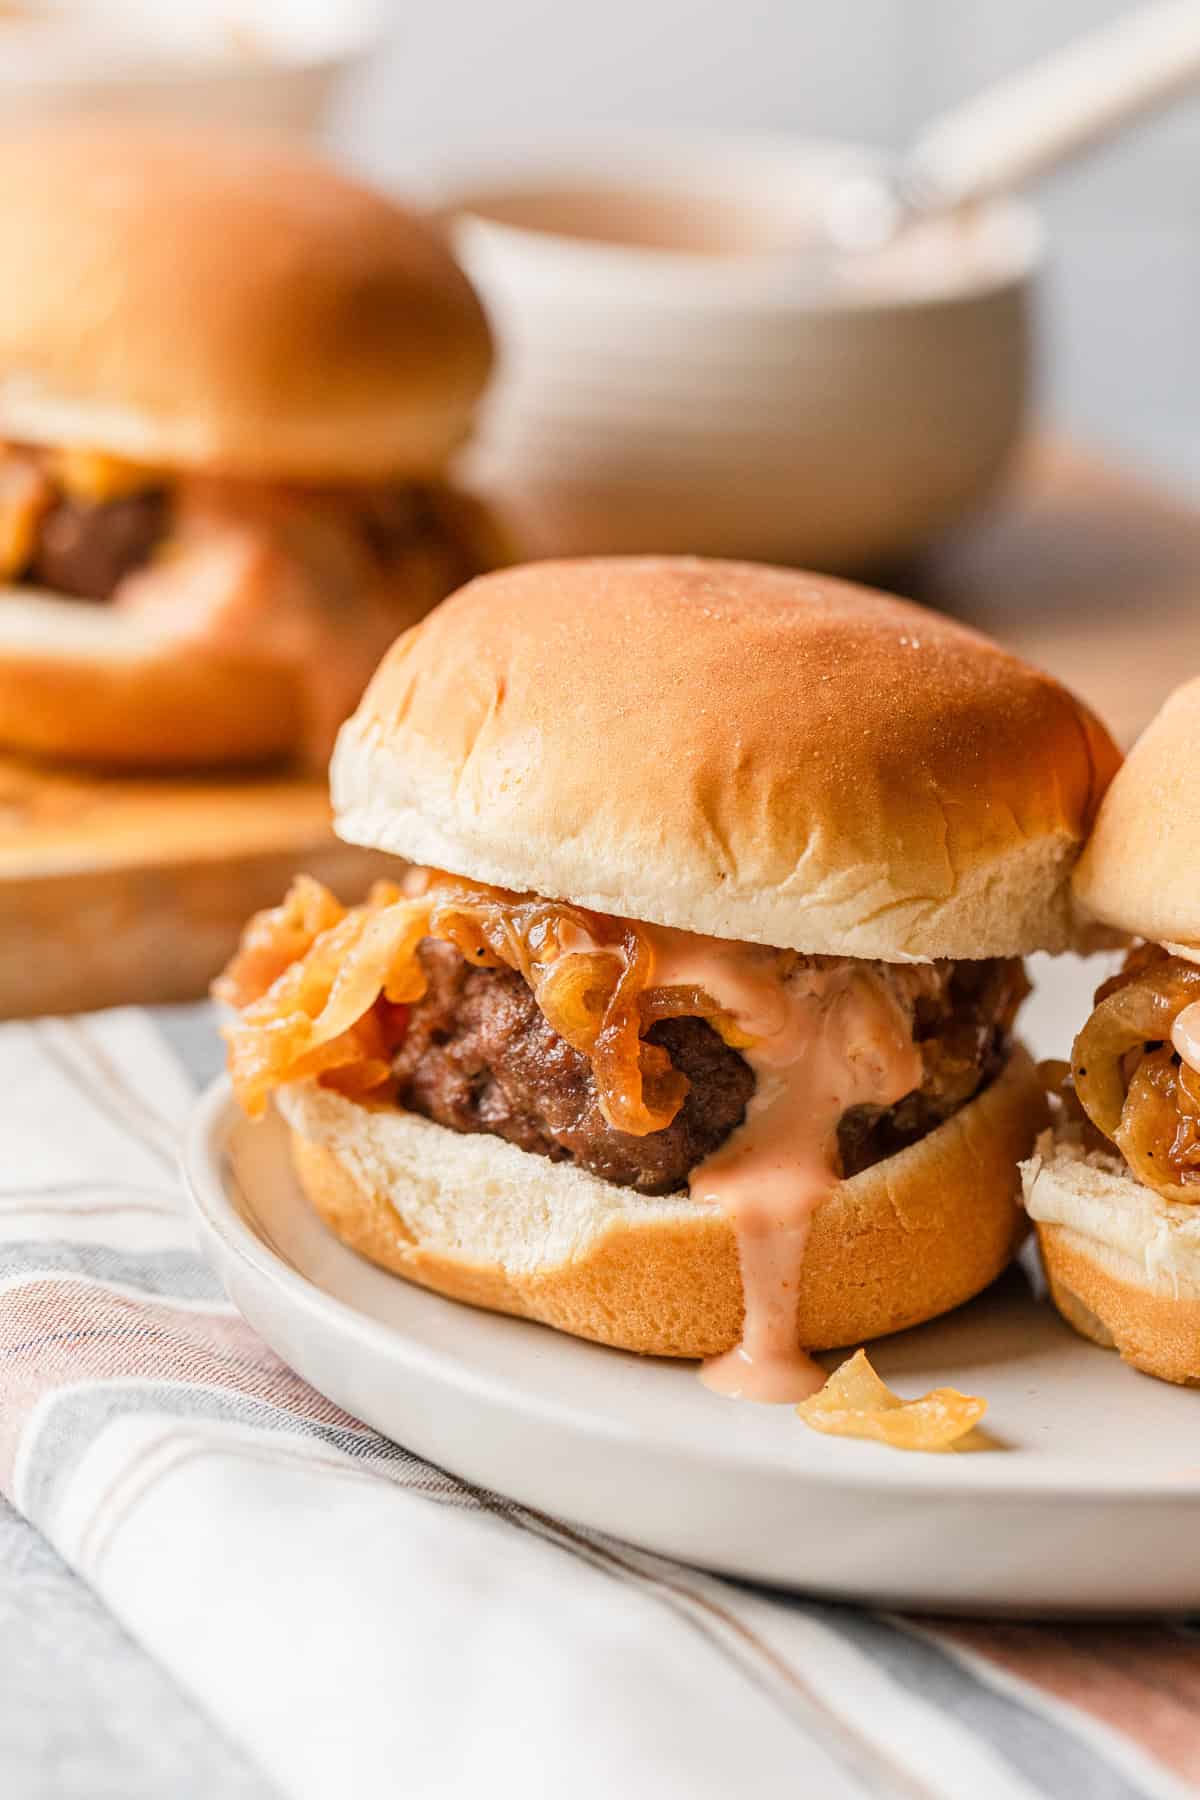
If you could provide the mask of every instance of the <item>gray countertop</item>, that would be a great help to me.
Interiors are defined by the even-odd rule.
[[[90,1590],[31,1527],[0,1498],[0,1788],[5,1800],[192,1800],[264,1800],[273,1792],[159,1667],[131,1640]]]
[[[4,1800],[195,1800],[268,1800],[274,1790],[120,1625],[42,1537],[0,1497],[0,1793]],[[193,1007],[167,1007],[157,1013],[162,1030],[197,1086],[209,1081],[221,1065],[221,1045],[206,1011]]]

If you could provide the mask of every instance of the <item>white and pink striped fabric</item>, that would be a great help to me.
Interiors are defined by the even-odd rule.
[[[753,1790],[839,1796],[1178,1799],[1200,1783],[1200,1646],[1183,1623],[1132,1628],[932,1624],[817,1604],[704,1576],[472,1489],[345,1416],[281,1365],[230,1308],[194,1246],[180,1205],[175,1148],[199,1078],[217,1065],[216,1033],[205,1009],[157,1014],[132,1010],[0,1029],[0,1490],[55,1548],[239,1758],[210,1790],[329,1800],[495,1793],[712,1800]],[[0,1693],[0,1795],[55,1794],[8,1766]],[[156,1735],[181,1728],[167,1703],[140,1721],[148,1758],[164,1753]]]

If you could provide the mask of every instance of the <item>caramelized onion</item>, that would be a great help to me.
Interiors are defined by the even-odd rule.
[[[271,1090],[285,1082],[309,1078],[365,1060],[378,1060],[363,1046],[362,1021],[382,999],[391,1006],[420,998],[425,980],[414,951],[425,930],[425,908],[421,902],[393,898],[395,888],[374,889],[366,905],[349,911],[315,938],[305,953],[289,964],[261,994],[243,1004],[239,1023],[227,1032],[230,1074],[238,1098],[251,1116],[261,1113]],[[240,983],[244,992],[249,976],[240,952],[215,990],[226,1000]],[[269,915],[261,913],[251,924],[246,939],[254,938],[264,962]],[[289,929],[288,902],[282,909],[284,934]]]
[[[1123,1114],[1114,1138],[1134,1176],[1167,1198],[1192,1204],[1200,1200],[1200,1085],[1194,1073],[1175,1056],[1167,1043],[1143,1055],[1131,1080]]]
[[[663,1049],[644,1038],[654,1021],[684,1014],[707,1017],[733,1042],[737,1028],[699,988],[648,988],[653,962],[648,942],[636,926],[563,903],[512,894],[432,871],[419,873],[404,892],[390,884],[378,884],[364,905],[347,911],[319,883],[301,877],[281,906],[252,919],[235,956],[213,991],[241,1013],[228,1032],[231,1076],[240,1101],[250,1114],[260,1114],[273,1087],[312,1076],[358,1098],[389,1098],[392,1056],[404,1034],[407,1006],[422,996],[426,983],[416,948],[426,935],[449,941],[475,967],[510,967],[523,975],[553,1030],[590,1060],[602,1113],[615,1130],[643,1136],[670,1125],[690,1085]]]
[[[319,935],[345,917],[345,910],[328,889],[309,876],[298,876],[281,905],[253,916],[243,933],[237,952],[212,988],[216,998],[238,1009],[259,998],[291,964],[306,955]]]
[[[608,998],[621,974],[608,952],[579,952],[563,957],[549,966],[537,984],[537,1002],[547,1016],[554,1017],[559,1035],[579,1051],[590,1055],[594,1048]]]
[[[1200,996],[1200,968],[1176,958],[1163,958],[1124,986],[1109,989],[1075,1041],[1072,1056],[1072,1074],[1079,1101],[1098,1128],[1114,1142],[1126,1100],[1127,1084],[1123,1061],[1129,1051],[1169,1039],[1173,1019],[1182,1008]]]
[[[862,1349],[836,1369],[819,1391],[797,1407],[798,1414],[811,1428],[828,1434],[871,1439],[904,1451],[948,1452],[969,1436],[986,1411],[986,1400],[948,1388],[938,1388],[917,1398],[903,1401],[879,1376]]]
[[[1177,1057],[1169,1040],[1176,1015],[1200,997],[1200,966],[1143,948],[1132,955],[1123,972],[1098,990],[1099,1003],[1073,1045],[1072,1074],[1076,1097],[1089,1119],[1121,1152],[1135,1177],[1168,1199],[1200,1202],[1200,1077]]]

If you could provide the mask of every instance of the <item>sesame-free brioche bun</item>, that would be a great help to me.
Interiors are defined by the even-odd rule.
[[[1102,923],[1200,958],[1200,788],[1195,777],[1200,767],[1200,678],[1177,689],[1139,739],[1106,796],[1073,879],[1079,906]]]
[[[489,331],[476,295],[433,228],[405,208],[338,173],[313,154],[269,136],[143,124],[58,121],[0,131],[0,439],[97,450],[156,467],[201,467],[230,474],[345,481],[437,472],[466,435],[492,360]]]
[[[1021,1167],[1026,1209],[1034,1221],[1052,1298],[1067,1323],[1091,1341],[1116,1350],[1134,1367],[1169,1382],[1200,1386],[1200,1208],[1166,1200],[1134,1179],[1117,1152],[1087,1151],[1071,1130],[1043,1133],[1034,1156]]]
[[[476,579],[394,644],[340,738],[330,777],[341,836],[485,882],[559,898],[612,914],[808,952],[896,960],[1008,956],[1077,942],[1067,877],[1120,756],[1102,725],[1060,685],[969,628],[851,583],[755,565],[683,558],[614,558],[531,564]]]
[[[652,1199],[485,1134],[463,1135],[392,1107],[367,1107],[311,1082],[279,1089],[276,1101],[290,1128],[294,1167],[310,1203],[344,1243],[383,1267],[436,1292],[485,1308],[537,1320],[578,1336],[641,1353],[702,1358],[731,1348],[740,1338],[744,1307],[735,1231],[721,1208],[677,1194]],[[1046,1101],[1027,1054],[1018,1049],[993,1084],[927,1137],[839,1185],[814,1216],[797,1308],[796,1344],[816,1350],[854,1343],[926,1321],[975,1295],[1006,1267],[1025,1230],[1015,1171],[1045,1120]]]
[[[36,756],[114,768],[213,766],[261,761],[292,753],[303,735],[303,697],[291,668],[266,659],[177,640],[105,605],[83,603],[16,588],[0,588],[0,735],[5,745]]]

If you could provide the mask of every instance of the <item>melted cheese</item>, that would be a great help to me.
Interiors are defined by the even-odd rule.
[[[6,455],[0,444],[0,581],[18,576],[28,563],[33,553],[38,525],[42,514],[52,498],[52,490],[35,465],[26,458]]]
[[[873,969],[844,962],[829,968],[799,968],[782,980],[780,952],[650,928],[655,984],[702,988],[731,1017],[748,1042],[742,1051],[758,1084],[742,1125],[690,1177],[692,1198],[719,1206],[731,1220],[737,1237],[745,1306],[742,1340],[733,1350],[706,1363],[701,1376],[716,1392],[775,1403],[797,1401],[820,1388],[825,1376],[797,1343],[797,1310],[812,1219],[840,1179],[837,1127],[844,1112],[861,1104],[891,1106],[921,1083],[922,1064],[907,1017],[890,987]]]
[[[127,497],[161,485],[164,479],[162,472],[141,464],[89,450],[66,449],[56,453],[49,461],[49,472],[56,483],[67,495],[95,504]]]
[[[159,476],[146,468],[94,452],[64,451],[44,456],[0,442],[0,581],[19,577],[33,555],[37,533],[43,515],[61,493],[94,504],[121,498],[158,484]]]

